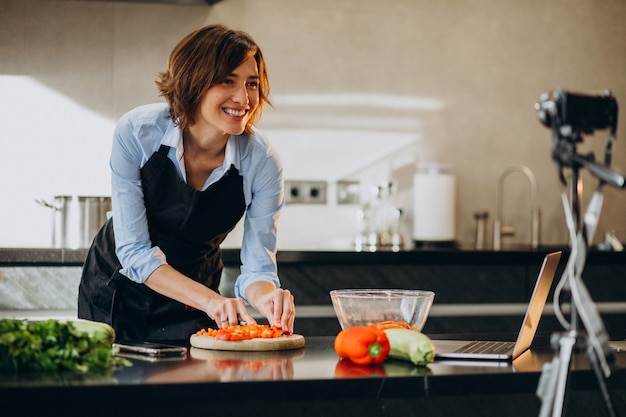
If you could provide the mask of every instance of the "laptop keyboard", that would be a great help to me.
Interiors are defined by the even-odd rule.
[[[465,345],[456,351],[456,353],[478,353],[499,354],[504,353],[514,348],[515,342],[488,341],[476,341]]]

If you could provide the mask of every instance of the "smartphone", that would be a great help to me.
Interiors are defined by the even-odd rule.
[[[182,356],[186,354],[188,348],[179,346],[153,342],[133,341],[124,341],[126,342],[114,343],[112,347],[119,349],[119,353],[129,353],[146,355],[154,357],[169,356]]]

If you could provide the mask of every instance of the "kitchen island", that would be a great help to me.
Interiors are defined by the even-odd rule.
[[[537,416],[541,403],[535,394],[543,364],[555,357],[548,340],[555,329],[561,330],[550,313],[544,314],[533,348],[513,363],[504,366],[455,364],[440,361],[420,369],[406,362],[388,361],[381,367],[349,367],[334,354],[333,341],[339,329],[327,292],[333,288],[363,287],[430,288],[437,293],[424,333],[435,339],[455,333],[467,338],[491,338],[514,339],[537,273],[545,251],[500,251],[426,250],[396,253],[320,252],[283,251],[277,256],[282,283],[295,294],[297,309],[296,332],[306,336],[306,348],[292,351],[259,353],[218,352],[192,349],[183,360],[153,362],[132,358],[133,366],[105,375],[0,374],[0,398],[11,416],[86,416],[211,416],[215,415],[304,416]],[[0,296],[7,294],[0,312],[7,316],[48,317],[60,308],[74,315],[75,290],[86,250],[0,248]],[[612,340],[625,340],[626,252],[590,252],[584,279],[605,320]],[[607,415],[596,381],[584,354],[575,355],[567,401],[566,416]],[[607,382],[621,416],[626,416],[626,352],[615,353],[618,368]],[[225,283],[234,278],[239,266],[238,250],[224,250]],[[10,304],[23,300],[25,306]],[[562,265],[569,256],[565,250]]]
[[[155,362],[131,358],[132,366],[118,369],[108,374],[87,376],[32,373],[18,374],[0,374],[0,396],[5,410],[12,410],[12,416],[238,416],[460,416],[537,416],[542,402],[535,395],[543,364],[552,360],[554,354],[548,346],[535,346],[512,363],[485,363],[465,364],[437,361],[425,367],[416,367],[408,362],[388,360],[381,366],[358,366],[339,360],[333,349],[334,337],[308,337],[303,349],[277,352],[227,352],[190,348],[185,358]],[[565,416],[608,415],[585,354],[576,354],[572,363]],[[620,415],[626,415],[626,351],[615,352],[616,370],[607,382],[613,402]]]

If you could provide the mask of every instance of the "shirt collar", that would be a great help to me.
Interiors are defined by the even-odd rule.
[[[181,131],[178,138],[178,142],[176,145],[176,158],[179,162],[184,168],[184,160],[183,155],[184,157],[184,153],[183,138],[182,133]]]
[[[176,157],[182,173],[186,180],[186,172],[184,158],[184,151],[182,130],[177,129],[177,137],[176,142],[172,141],[175,136],[167,137],[170,130],[169,128],[162,143],[176,148]],[[237,169],[240,169],[239,165],[236,161],[236,141],[232,135],[228,139],[225,150],[225,155],[222,169],[217,169],[221,177],[230,167],[233,163]],[[169,145],[168,142],[173,142]]]
[[[233,163],[237,169],[240,169],[239,164],[235,160],[236,149],[234,137],[230,135],[226,145],[225,152],[224,162],[223,166],[227,171],[230,167]]]
[[[167,129],[164,134],[162,139],[161,144],[166,146],[175,147],[179,146],[179,142],[181,141],[182,136],[182,132],[174,122],[170,120],[167,126]]]

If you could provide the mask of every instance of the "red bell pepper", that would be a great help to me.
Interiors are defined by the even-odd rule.
[[[386,358],[390,349],[389,341],[385,332],[374,327],[355,326],[341,331],[335,339],[334,346],[336,352],[339,357],[349,360],[357,364],[365,365],[382,363]]]

